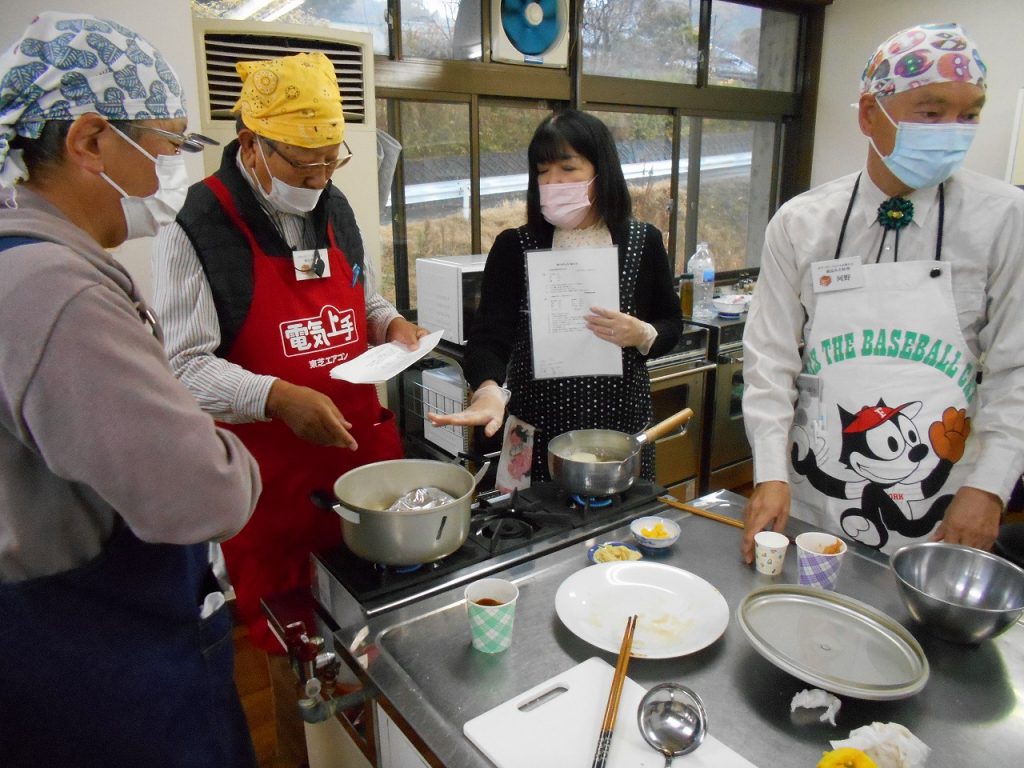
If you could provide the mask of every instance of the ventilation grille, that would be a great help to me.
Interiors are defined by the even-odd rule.
[[[366,113],[363,60],[363,51],[360,45],[328,40],[267,35],[220,33],[207,33],[204,38],[207,85],[211,120],[235,120],[230,112],[240,96],[241,82],[235,68],[237,61],[264,60],[305,52],[322,52],[331,60],[335,69],[341,93],[346,122],[364,123]]]

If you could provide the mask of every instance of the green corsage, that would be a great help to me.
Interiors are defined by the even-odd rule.
[[[900,197],[893,197],[886,200],[879,206],[877,220],[882,227],[888,230],[898,230],[908,225],[913,219],[914,206],[910,200]]]

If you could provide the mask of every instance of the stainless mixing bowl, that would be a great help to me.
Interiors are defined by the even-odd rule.
[[[975,644],[994,637],[1005,631],[1024,614],[1024,570],[1002,558],[987,552],[969,547],[938,542],[910,544],[892,553],[890,567],[897,580],[903,600],[913,618],[931,633],[953,642]]]

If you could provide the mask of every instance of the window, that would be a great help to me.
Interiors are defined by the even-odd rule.
[[[588,74],[658,80],[679,83],[696,83],[698,55],[698,12],[700,3],[689,0],[585,0],[583,12],[583,72]]]
[[[771,178],[772,149],[774,145],[774,125],[743,121],[704,120],[702,130],[697,226],[697,241],[709,242],[718,271],[741,269],[749,265],[748,253],[760,254],[764,232],[770,213],[771,189],[762,189],[760,183]],[[760,168],[768,173],[755,173]]]
[[[400,184],[401,216],[395,216],[395,184],[391,200],[382,215],[386,220],[381,229],[382,294],[400,305],[412,306],[407,301],[415,299],[415,262],[417,258],[471,253],[470,196],[469,110],[465,103],[410,101],[397,102],[397,120],[402,146]],[[392,121],[386,120],[378,127],[389,128]]]
[[[630,192],[634,217],[655,225],[664,234],[666,249],[669,245],[672,203],[671,183],[672,169],[672,118],[666,115],[602,111],[594,110],[593,114],[602,120],[611,130]]]
[[[486,252],[499,232],[525,221],[526,147],[538,122],[552,109],[570,103],[597,114],[613,131],[633,199],[635,215],[661,229],[677,275],[700,239],[711,243],[720,272],[758,265],[765,225],[781,200],[808,188],[814,105],[798,88],[817,76],[817,56],[826,0],[556,0],[580,26],[568,33],[579,43],[578,63],[571,54],[566,67],[552,61],[507,63],[492,56],[491,24],[502,3],[495,0],[304,0],[191,0],[196,14],[226,15],[256,8],[248,18],[305,24],[360,25],[374,34],[377,127],[396,137],[403,146],[390,198],[380,212],[383,292],[402,309],[415,309],[415,259],[430,256]]]
[[[480,105],[480,210],[481,252],[487,252],[499,233],[507,228],[520,226],[526,222],[526,192],[528,180],[527,148],[537,126],[549,111],[535,102],[525,106],[496,103]]]
[[[726,1],[715,0],[711,9],[709,67],[708,84],[786,91],[794,90],[799,17],[793,14],[770,11]]]
[[[401,0],[401,36],[403,57],[418,57],[434,59],[480,59],[482,54],[481,11],[482,0]]]

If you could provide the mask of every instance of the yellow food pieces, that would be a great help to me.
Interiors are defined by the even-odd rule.
[[[594,561],[598,563],[617,561],[624,561],[637,560],[642,558],[640,553],[628,547],[620,545],[604,544],[594,551]]]
[[[876,763],[864,752],[855,748],[845,747],[824,753],[816,768],[877,768]]]
[[[648,538],[653,538],[657,539],[662,538],[667,538],[671,535],[665,528],[662,522],[660,521],[650,528],[641,528],[641,534]]]

